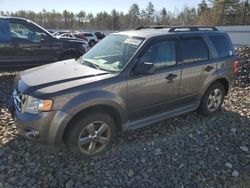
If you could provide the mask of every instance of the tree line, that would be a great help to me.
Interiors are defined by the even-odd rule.
[[[149,2],[146,7],[141,9],[138,4],[135,3],[130,6],[127,13],[121,12],[114,9],[110,12],[103,11],[96,14],[88,13],[83,10],[77,13],[65,10],[62,13],[55,10],[48,11],[44,9],[42,11],[38,12],[24,10],[20,10],[15,12],[4,11],[0,11],[0,15],[15,16],[27,18],[48,29],[82,29],[113,30],[119,30],[135,28],[139,26],[152,25],[157,25],[161,24],[166,25],[209,25],[249,25],[250,21],[249,0],[202,0],[197,8],[185,6],[180,10],[170,11],[163,7],[161,10],[156,10],[152,2]]]

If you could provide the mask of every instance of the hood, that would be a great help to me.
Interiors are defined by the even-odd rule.
[[[70,60],[62,61],[39,67],[34,68],[21,72],[16,79],[16,86],[20,91],[21,93],[33,95],[35,91],[37,93],[44,94],[53,93],[71,88],[89,83],[111,77],[114,75],[107,72],[89,67],[81,64],[77,62],[73,59]]]

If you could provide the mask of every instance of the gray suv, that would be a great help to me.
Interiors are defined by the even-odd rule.
[[[210,115],[218,112],[222,104],[224,97],[232,86],[237,69],[237,59],[234,53],[233,46],[227,34],[212,27],[178,27],[166,28],[158,26],[156,27],[141,27],[134,30],[110,34],[79,59],[72,59],[38,67],[21,72],[15,79],[12,103],[12,113],[15,118],[16,124],[22,134],[29,139],[52,145],[64,143],[71,153],[85,157],[93,156],[107,150],[117,132],[136,129],[164,119],[196,110],[205,115]]]

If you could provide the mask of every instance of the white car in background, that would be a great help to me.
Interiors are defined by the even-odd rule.
[[[88,44],[91,48],[92,47],[98,42],[98,40],[97,36],[93,33],[87,32],[83,32],[85,33],[82,33],[84,37],[88,40]]]

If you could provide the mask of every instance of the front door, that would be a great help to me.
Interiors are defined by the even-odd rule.
[[[4,19],[0,19],[0,67],[2,66],[6,66],[6,65],[11,58],[13,58],[13,50],[10,45],[11,41],[11,38],[9,25],[9,21]]]
[[[9,25],[10,28],[11,40],[9,44],[9,48],[12,49],[12,57],[9,61],[9,65],[17,66],[20,65],[34,65],[39,64],[46,63],[52,60],[54,53],[53,47],[52,45],[52,41],[48,41],[44,40],[43,35],[46,39],[46,33],[42,33],[39,29],[38,31],[35,27],[32,27],[32,24],[25,23],[21,23],[17,21],[11,21]]]
[[[173,107],[171,101],[175,100],[178,96],[179,88],[180,81],[181,71],[180,67],[177,61],[177,53],[176,49],[177,39],[166,39],[164,40],[157,40],[151,43],[147,48],[145,52],[140,57],[137,63],[144,63],[146,62],[153,63],[156,70],[154,74],[150,75],[133,75],[129,76],[128,81],[128,99],[129,119],[132,120],[132,119],[142,117],[146,115],[157,113],[170,110]]]

